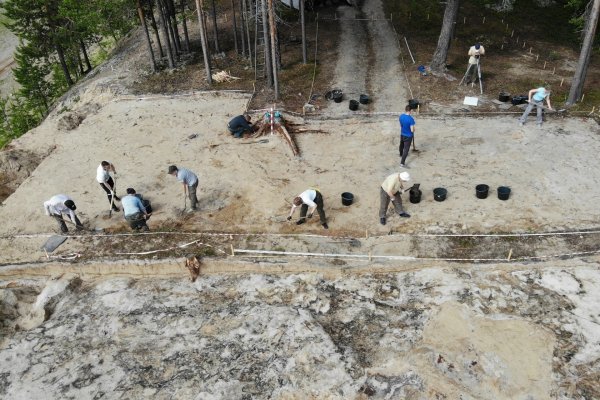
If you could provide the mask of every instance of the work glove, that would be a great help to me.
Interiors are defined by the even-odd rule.
[[[300,225],[305,223],[306,221],[304,218],[299,220],[296,222],[296,225]]]
[[[308,213],[307,218],[312,218],[313,214],[311,214],[313,213],[309,214]]]
[[[287,219],[287,221],[291,221],[292,217],[293,216],[288,216]]]

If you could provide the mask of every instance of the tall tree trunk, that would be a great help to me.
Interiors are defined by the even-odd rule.
[[[275,18],[274,7],[273,0],[268,0],[268,9],[270,30],[271,48],[272,69],[275,95],[275,100],[278,100],[279,96],[278,77],[278,73],[276,45],[277,30]]]
[[[166,9],[168,12],[168,17],[169,15],[171,29],[174,43],[178,53],[182,52],[181,40],[180,42],[179,32],[176,15],[176,10],[174,0],[166,0]]]
[[[262,20],[263,32],[265,65],[265,69],[267,80],[268,86],[273,87],[273,82],[272,59],[270,49],[269,31],[268,16],[266,1],[268,0],[259,0],[261,3],[261,8]]]
[[[306,41],[305,18],[305,0],[300,0],[300,4],[299,5],[300,9],[301,29],[302,51],[303,63],[307,65],[307,46]]]
[[[205,27],[205,22],[202,8],[202,4],[201,0],[195,0],[200,28],[201,41],[206,74],[206,78],[209,85],[212,84],[212,79],[210,62],[208,46]]]
[[[600,0],[593,0],[593,3],[591,11],[586,19],[584,30],[584,38],[578,63],[573,79],[566,104],[568,105],[572,105],[581,99],[584,85],[591,56],[593,44],[598,23],[598,20],[600,12]]]
[[[158,0],[157,5],[158,10],[161,23],[163,30],[163,34],[167,49],[167,53],[169,68],[173,69],[175,66],[173,51],[170,40],[170,35],[168,23],[168,18],[165,14],[164,5],[161,0]]]
[[[239,52],[238,48],[237,31],[236,15],[235,10],[236,6],[235,4],[235,0],[231,0],[232,10],[232,18],[233,34],[235,53],[238,54]]]
[[[245,23],[246,34],[247,44],[248,54],[250,61],[251,64],[253,64],[252,49],[251,44],[250,25],[249,21],[248,14],[246,14]],[[249,12],[249,7],[251,7],[251,2],[249,6],[248,4],[248,0],[242,0],[244,5],[245,13]]]
[[[244,58],[246,55],[246,48],[245,27],[245,23],[244,6],[244,2],[245,1],[241,0],[239,1],[240,9],[240,21],[241,43],[241,53]]]
[[[85,44],[82,39],[81,41],[80,39],[80,46],[84,59],[85,64],[87,69],[86,72],[88,72],[92,70],[92,66],[88,56]]]
[[[446,63],[448,51],[449,49],[459,7],[459,0],[448,0],[446,6],[441,30],[436,49],[433,55],[433,58],[430,65],[431,70],[435,72],[442,73],[446,71]]]
[[[161,59],[165,57],[163,50],[159,31],[154,14],[153,4],[153,0],[149,0],[148,4],[149,4],[150,9],[151,23],[156,39],[159,50],[159,55]],[[159,14],[160,12],[160,7],[156,7],[159,9]]]
[[[155,72],[157,70],[155,57],[154,54],[148,29],[146,22],[145,16],[142,8],[140,0],[137,0],[137,10],[139,18],[145,33],[146,41],[150,56],[151,60],[152,71]]]
[[[215,47],[215,51],[216,53],[220,53],[220,48],[219,44],[218,31],[217,23],[216,8],[215,0],[211,0],[212,5],[212,9],[213,29],[214,41]]]
[[[76,51],[77,57],[77,64],[79,68],[79,74],[77,74],[78,79],[79,77],[84,75],[84,67],[81,59],[81,55],[79,51],[79,50]]]
[[[67,64],[65,60],[65,56],[63,48],[60,45],[56,44],[55,47],[64,76],[66,81],[69,86],[72,86],[74,83],[69,72],[69,70]]]
[[[184,33],[185,46],[185,50],[188,54],[190,52],[190,48],[189,35],[187,25],[187,20],[185,12],[185,0],[181,0],[180,4],[181,6],[181,11],[183,18],[182,22]]]

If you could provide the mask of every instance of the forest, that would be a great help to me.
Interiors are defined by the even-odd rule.
[[[51,109],[56,100],[87,75],[108,56],[108,51],[133,29],[143,28],[154,80],[160,80],[165,71],[203,69],[206,86],[211,87],[215,62],[221,67],[250,66],[255,75],[246,74],[244,81],[266,86],[274,99],[285,99],[293,85],[284,71],[316,61],[311,47],[322,46],[321,53],[335,50],[335,39],[327,45],[308,38],[321,22],[321,29],[328,33],[335,32],[335,21],[323,18],[335,14],[336,2],[306,2],[301,0],[291,8],[277,1],[225,0],[202,1],[198,0],[92,0],[84,2],[73,0],[7,0],[1,6],[6,26],[19,37],[19,45],[15,51],[13,75],[19,86],[15,92],[0,99],[0,147],[38,125]],[[432,0],[403,2],[386,1],[384,5],[397,31],[418,41],[427,52],[419,62],[430,64],[432,72],[442,74],[451,67],[448,57],[453,38],[471,36],[498,46],[499,40],[493,37],[504,25],[518,28],[534,38],[571,47],[580,57],[565,103],[571,106],[581,99],[590,60],[598,52],[596,30],[600,0],[536,1],[451,0],[444,5]],[[467,19],[478,18],[483,15],[493,15],[486,26],[487,34],[468,31]],[[313,80],[327,80],[328,74],[323,68],[308,71],[305,67],[303,75],[313,73]],[[281,60],[290,41],[296,55],[293,61]],[[216,58],[224,55],[225,61]]]

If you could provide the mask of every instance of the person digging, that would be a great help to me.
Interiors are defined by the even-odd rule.
[[[250,124],[251,120],[251,116],[247,114],[243,114],[235,117],[229,122],[227,126],[230,133],[236,138],[248,137],[253,134],[255,130],[255,126]]]
[[[410,176],[408,172],[402,172],[400,173],[394,173],[390,175],[385,179],[380,188],[380,208],[379,212],[380,222],[382,225],[386,225],[386,215],[390,200],[394,205],[395,210],[401,218],[409,218],[411,215],[403,210],[401,194],[409,190],[404,188],[403,183],[410,181]]]
[[[120,198],[116,194],[115,183],[110,173],[112,172],[116,180],[116,170],[113,164],[107,161],[102,161],[97,170],[97,176],[96,178],[102,189],[106,192],[110,206],[111,206],[111,210],[116,212],[120,211],[118,207],[114,204],[114,201],[120,201]]]
[[[65,234],[69,232],[62,214],[68,215],[70,220],[76,225],[76,230],[80,230],[85,229],[75,213],[76,207],[75,202],[68,196],[61,193],[50,198],[48,201],[44,202],[44,207],[46,215],[54,218],[58,223],[61,233]]]
[[[319,215],[320,221],[324,229],[328,229],[328,227],[324,210],[323,197],[319,190],[315,189],[308,189],[303,192],[293,199],[291,211],[287,219],[289,221],[291,220],[296,208],[301,206],[300,219],[295,223],[298,225],[304,224],[307,218],[311,218],[316,208]]]
[[[128,222],[132,230],[136,231],[140,230],[144,231],[148,231],[149,229],[146,222],[149,218],[151,214],[148,211],[144,205],[140,194],[138,196],[133,188],[126,188],[127,195],[122,198],[121,202],[123,209],[124,217]]]
[[[168,174],[176,177],[178,181],[182,183],[184,191],[184,199],[189,196],[190,202],[191,212],[197,211],[197,204],[198,202],[196,193],[198,185],[198,179],[196,175],[191,171],[185,168],[179,168],[175,165],[171,165],[168,169]]]

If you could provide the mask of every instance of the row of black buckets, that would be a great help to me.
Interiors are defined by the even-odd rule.
[[[489,186],[485,184],[478,184],[475,188],[475,194],[478,199],[484,199],[488,197],[489,191]],[[439,187],[434,189],[433,188],[434,200],[441,202],[445,200],[447,196],[447,189]],[[497,193],[498,199],[503,200],[508,200],[510,196],[511,190],[509,187],[503,186],[499,186],[497,189]],[[415,194],[415,201],[413,201],[413,193],[411,189],[411,195],[410,199],[411,203],[418,203],[421,196],[419,192],[418,197]]]
[[[477,199],[484,199],[488,197],[489,191],[489,186],[485,184],[479,184],[475,186]],[[447,189],[441,187],[433,188],[434,200],[440,202],[445,200],[448,194]],[[497,195],[499,200],[508,200],[510,196],[511,191],[510,187],[502,186],[497,187]],[[419,188],[409,190],[409,201],[414,204],[421,202],[422,192]],[[344,192],[341,196],[342,204],[345,206],[350,206],[354,200],[354,195],[349,192]]]
[[[364,105],[369,104],[370,100],[369,96],[365,94],[361,94],[358,101],[353,99],[349,101],[349,109],[353,111],[358,110],[360,104]],[[336,103],[341,103],[343,100],[343,92],[339,88],[327,93],[326,97],[333,100]]]

